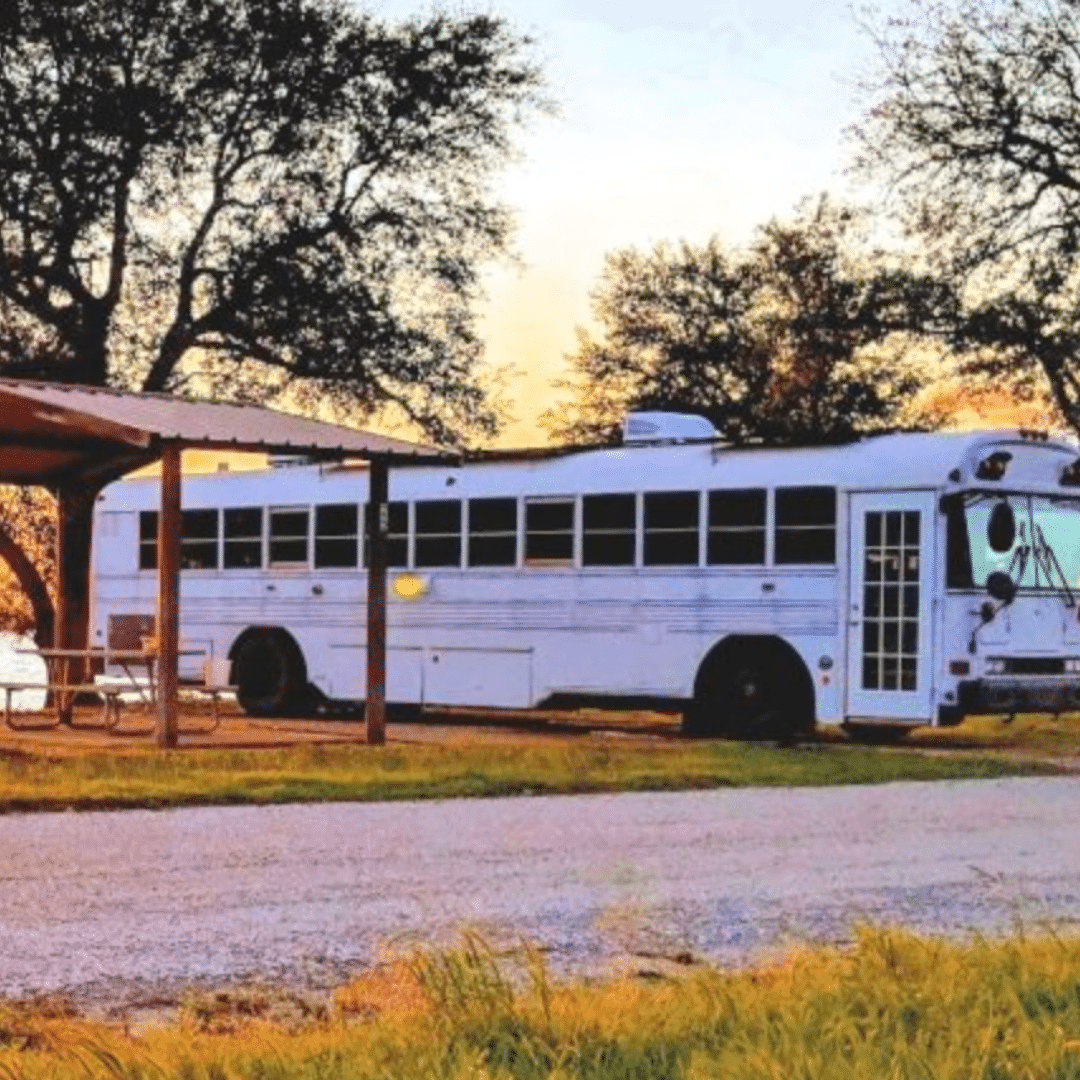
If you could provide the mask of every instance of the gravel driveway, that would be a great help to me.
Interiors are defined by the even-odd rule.
[[[115,1004],[172,994],[187,981],[220,982],[252,974],[324,986],[413,943],[453,943],[464,925],[478,928],[496,943],[529,939],[542,945],[557,973],[598,973],[642,954],[690,953],[721,962],[737,962],[795,941],[843,939],[858,919],[900,922],[919,929],[954,934],[1007,931],[1017,918],[1029,925],[1080,920],[1080,779],[1044,778],[806,789],[765,789],[374,804],[335,804],[13,816],[0,818],[0,994],[65,990],[86,1003]]]

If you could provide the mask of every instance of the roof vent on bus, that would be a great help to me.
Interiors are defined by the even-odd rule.
[[[635,444],[671,441],[715,441],[720,435],[710,421],[699,415],[661,411],[630,412],[625,418],[623,426],[623,441],[627,444]]]

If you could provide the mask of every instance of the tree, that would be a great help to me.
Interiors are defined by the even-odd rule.
[[[583,331],[571,361],[574,401],[547,416],[553,434],[572,441],[615,441],[622,416],[631,409],[670,409],[704,414],[727,441],[826,442],[921,419],[910,403],[922,381],[918,361],[904,358],[917,333],[927,342],[945,333],[954,307],[949,289],[875,252],[859,255],[860,215],[822,199],[790,223],[773,222],[759,229],[754,243],[745,251],[728,251],[716,238],[702,246],[661,244],[646,253],[631,248],[610,255],[594,299],[594,313],[603,333],[598,339]]]
[[[529,57],[530,44],[495,16],[435,16],[391,24],[363,14],[343,0],[6,0],[0,7],[0,372],[12,376],[261,401],[282,397],[302,407],[368,414],[389,409],[442,441],[493,428],[495,421],[477,371],[480,349],[473,316],[482,265],[505,249],[510,222],[490,192],[492,171],[508,157],[515,127],[542,103],[540,73]]]
[[[951,6],[928,0],[910,0],[906,15],[875,19],[869,28],[878,49],[878,70],[867,86],[871,99],[864,122],[854,130],[863,147],[858,166],[869,175],[887,179],[907,228],[926,243],[942,272],[958,284],[966,308],[955,341],[969,350],[968,369],[991,377],[1011,377],[1028,396],[1048,392],[1060,416],[1080,431],[1080,165],[1080,8],[1064,0],[962,0]]]
[[[50,594],[55,587],[55,502],[41,489],[0,485],[0,516],[5,526],[0,529],[0,559],[8,566],[0,568],[0,630],[22,634],[31,630],[39,646],[52,643],[54,630],[54,612]]]

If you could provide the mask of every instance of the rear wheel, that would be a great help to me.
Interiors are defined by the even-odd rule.
[[[686,716],[684,726],[688,733],[746,739],[792,739],[809,732],[813,725],[812,689],[800,660],[779,642],[747,640],[733,642],[720,650],[704,670],[692,705]]]
[[[286,715],[302,710],[305,703],[307,684],[306,668],[300,649],[291,638],[283,632],[255,631],[243,638],[236,650],[233,662],[232,680],[237,687],[237,701],[247,714],[255,716]]]

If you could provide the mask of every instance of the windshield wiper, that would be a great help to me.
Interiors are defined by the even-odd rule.
[[[1036,586],[1038,582],[1038,571],[1040,564],[1046,575],[1049,586],[1064,596],[1067,606],[1074,607],[1075,601],[1067,580],[1053,547],[1047,539],[1040,524],[1033,522],[1032,534],[1036,576]],[[1055,573],[1061,585],[1055,585]]]
[[[1018,528],[1018,543],[1011,558],[1007,572],[1010,578],[1019,586],[1026,571],[1028,557],[1032,550],[1030,546],[1026,544],[1025,527],[1024,522],[1020,522]],[[1036,560],[1036,582],[1037,580],[1038,564]]]

